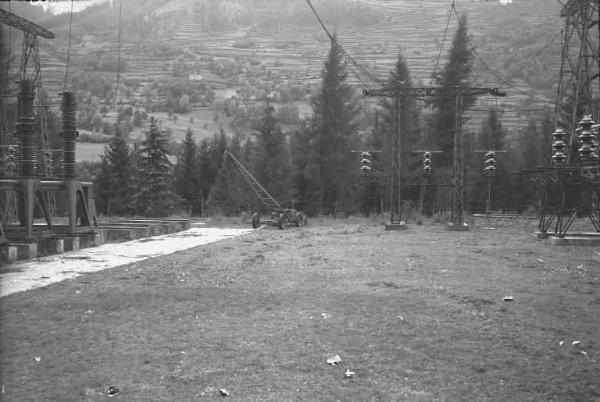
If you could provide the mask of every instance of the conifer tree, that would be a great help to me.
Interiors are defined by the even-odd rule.
[[[442,70],[433,77],[437,86],[449,89],[453,88],[468,87],[470,83],[470,78],[473,67],[474,54],[470,44],[466,15],[462,15],[459,20],[459,24],[453,40],[448,59]],[[456,102],[456,96],[450,92],[433,99],[433,104],[436,110],[436,115],[432,134],[439,150],[444,152],[436,159],[446,166],[450,166],[452,161],[457,107]],[[475,102],[475,97],[462,97],[462,108],[466,109]]]
[[[167,156],[168,134],[163,130],[159,128],[156,119],[151,118],[149,128],[145,133],[145,138],[142,142],[139,151],[137,190],[135,199],[138,213],[147,216],[154,217],[165,216],[173,211],[178,198],[171,190],[172,165]]]
[[[105,148],[101,163],[101,170],[97,180],[98,184],[96,188],[96,198],[98,202],[98,209],[105,212],[109,216],[115,214],[126,214],[131,212],[133,191],[133,173],[131,153],[129,147],[124,138],[118,129],[112,140]]]
[[[267,104],[262,126],[256,137],[253,155],[251,156],[252,162],[252,171],[257,179],[282,206],[289,204],[291,200],[292,190],[290,183],[291,169],[289,149],[285,136],[273,115],[274,109],[271,105]]]
[[[379,103],[380,110],[377,114],[376,124],[370,138],[368,148],[383,150],[381,154],[374,155],[377,169],[389,175],[392,171],[394,124],[395,114],[398,113],[399,125],[398,133],[401,143],[401,168],[403,180],[417,181],[416,172],[415,166],[419,157],[412,153],[418,143],[420,135],[419,122],[419,110],[415,97],[399,97],[398,102],[393,98],[383,98]],[[391,72],[387,82],[387,87],[403,83],[404,88],[409,88],[413,86],[408,66],[400,52],[395,67]],[[376,186],[368,185],[368,190],[364,192],[362,197],[368,197],[371,202],[361,202],[363,209],[368,206],[370,210],[379,206],[384,198],[389,206],[389,186],[385,184],[379,184]],[[402,199],[406,199],[409,194],[405,192]]]
[[[350,151],[358,141],[354,117],[357,113],[357,104],[354,100],[352,87],[346,82],[347,75],[344,68],[342,51],[333,39],[322,74],[322,83],[318,95],[312,99],[313,116],[308,131],[309,152],[302,174],[305,182],[304,193],[300,197],[306,200],[306,209],[308,213],[313,214],[323,211],[335,214],[337,210],[351,211],[356,208],[358,169]]]
[[[188,128],[181,149],[174,172],[175,184],[175,191],[181,198],[185,200],[191,209],[192,214],[201,212],[201,193],[198,157],[198,148],[193,136],[192,128]]]

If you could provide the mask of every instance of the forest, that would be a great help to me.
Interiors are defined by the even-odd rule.
[[[324,64],[320,85],[311,102],[312,114],[298,122],[298,130],[285,134],[275,111],[268,98],[254,107],[254,129],[229,137],[223,131],[197,142],[190,127],[182,143],[172,144],[169,131],[160,128],[158,122],[152,121],[141,144],[131,149],[119,131],[107,146],[99,166],[86,165],[87,173],[97,184],[97,206],[102,214],[157,216],[186,210],[195,215],[215,214],[234,215],[244,211],[259,211],[262,207],[248,185],[222,158],[227,147],[282,205],[302,210],[313,216],[323,214],[337,216],[381,214],[389,209],[389,184],[394,114],[399,114],[402,155],[403,208],[407,216],[442,215],[449,209],[455,113],[454,99],[442,96],[433,99],[427,109],[434,112],[425,115],[423,102],[407,97],[398,102],[384,98],[378,102],[371,129],[359,131],[360,101],[353,87],[348,84],[348,67],[341,48],[334,39]],[[493,191],[492,210],[508,212],[532,212],[539,200],[535,187],[517,172],[523,169],[546,164],[551,148],[550,143],[552,128],[550,116],[537,121],[533,119],[520,134],[516,145],[506,142],[506,132],[496,110],[491,109],[478,131],[465,131],[465,158],[467,178],[467,207],[470,212],[485,212],[489,180]],[[438,87],[452,87],[468,83],[473,72],[474,54],[468,43],[468,21],[464,15],[454,36],[446,61],[435,78]],[[389,72],[388,84],[404,82],[406,86],[413,86],[409,68],[402,54],[398,54],[395,69]],[[483,175],[483,154],[477,150],[498,150],[495,175]],[[365,175],[361,168],[360,150],[374,151],[373,170]],[[440,151],[432,156],[432,173],[426,176],[423,171],[423,155],[414,151],[425,149]],[[421,206],[417,208],[420,185],[426,181],[440,186],[430,186]],[[178,159],[173,163],[167,155],[174,149]],[[473,97],[464,100],[466,107],[475,102]]]

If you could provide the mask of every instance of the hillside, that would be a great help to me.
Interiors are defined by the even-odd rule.
[[[124,2],[122,10],[123,27],[121,43],[121,56],[127,66],[122,78],[141,81],[133,96],[140,100],[145,88],[171,82],[176,74],[182,79],[194,73],[219,95],[231,88],[248,94],[248,100],[259,99],[259,88],[277,88],[282,85],[303,86],[307,92],[317,84],[330,43],[304,1],[284,2],[274,9],[270,1],[157,0],[142,3],[136,0]],[[521,0],[505,6],[495,1],[460,0],[455,2],[456,14],[467,13],[472,40],[478,55],[473,85],[500,87],[508,91],[508,97],[498,100],[483,96],[467,117],[467,127],[478,128],[486,108],[497,105],[502,111],[502,123],[510,129],[523,127],[530,113],[519,110],[552,108],[560,61],[560,38],[557,34],[562,26],[559,2],[544,0]],[[337,0],[314,0],[314,4],[328,27],[337,33],[339,40],[355,60],[381,79],[385,80],[400,50],[409,66],[413,80],[427,85],[436,63],[444,35],[450,7],[447,0],[412,1],[408,0],[363,0],[352,2]],[[91,59],[116,58],[118,54],[118,6],[100,5],[73,15],[70,75],[86,71]],[[49,93],[56,94],[62,90],[66,63],[66,46],[69,28],[67,14],[39,21],[57,34],[55,41],[42,41],[42,65],[44,82]],[[379,86],[349,67],[349,78],[358,89]],[[457,22],[453,15],[442,49],[438,69],[443,65]],[[509,83],[501,82],[512,77]],[[116,69],[111,74],[116,79]]]

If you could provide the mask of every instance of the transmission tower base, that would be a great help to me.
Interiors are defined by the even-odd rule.
[[[401,231],[406,229],[407,227],[404,221],[400,221],[402,222],[389,222],[385,224],[385,230],[388,231]]]
[[[455,224],[452,222],[451,222],[447,224],[447,227],[449,231],[467,231],[471,228],[466,223],[460,224]]]

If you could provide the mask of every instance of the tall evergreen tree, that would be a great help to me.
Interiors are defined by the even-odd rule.
[[[175,181],[174,185],[176,193],[185,200],[191,209],[192,214],[201,212],[202,205],[200,181],[199,163],[198,158],[198,148],[193,136],[192,128],[188,128],[181,149],[174,172]]]
[[[256,136],[255,146],[251,164],[253,173],[257,179],[282,206],[286,206],[290,204],[292,193],[293,192],[290,184],[291,172],[291,167],[289,150],[286,138],[279,125],[273,115],[274,109],[271,105],[267,104],[263,123],[260,131]]]
[[[313,214],[323,211],[335,214],[337,210],[352,211],[356,208],[356,198],[358,178],[358,169],[350,151],[358,141],[356,126],[354,120],[357,110],[357,104],[353,98],[353,88],[346,82],[347,76],[344,67],[342,51],[333,39],[322,74],[322,84],[318,94],[312,101],[313,115],[308,133],[309,153],[302,175],[306,185],[301,198],[305,199],[307,212]]]
[[[172,165],[167,156],[168,136],[167,132],[159,128],[156,119],[151,118],[149,128],[145,133],[145,138],[142,142],[139,152],[138,180],[137,181],[138,187],[135,199],[138,213],[147,216],[156,217],[165,216],[173,211],[178,198],[171,190]]]
[[[419,120],[419,109],[415,97],[400,97],[397,102],[394,98],[383,98],[379,103],[379,111],[377,115],[376,123],[367,147],[374,149],[382,150],[382,154],[376,154],[376,168],[388,174],[392,174],[392,157],[395,115],[398,114],[401,152],[401,174],[404,185],[408,179],[413,182],[417,180],[416,174],[420,177],[420,173],[415,173],[415,166],[419,157],[412,152],[416,147],[420,137]],[[404,87],[409,88],[413,86],[408,66],[400,52],[395,67],[391,72],[387,82],[387,87],[403,83]],[[362,194],[370,199],[369,209],[379,208],[382,199],[389,199],[389,186],[385,184],[379,184],[375,187],[369,184],[367,193]],[[404,192],[403,199],[410,195]],[[366,204],[362,201],[363,209]],[[369,194],[373,190],[376,194]]]
[[[459,24],[453,40],[448,59],[442,70],[433,77],[437,86],[449,89],[453,88],[468,87],[470,83],[470,78],[473,68],[474,54],[470,44],[466,15],[462,15],[459,20]],[[455,95],[450,93],[433,98],[433,104],[436,110],[436,115],[432,135],[439,148],[443,152],[438,159],[444,166],[450,166],[453,158],[453,148],[457,108]],[[466,109],[475,102],[475,97],[462,97],[462,108]]]
[[[108,215],[117,214],[117,215],[130,213],[132,208],[133,185],[133,173],[131,153],[129,147],[124,138],[118,129],[112,140],[105,148],[101,163],[101,169],[97,180],[98,186],[96,186],[96,198],[98,202],[98,209],[105,212]]]

